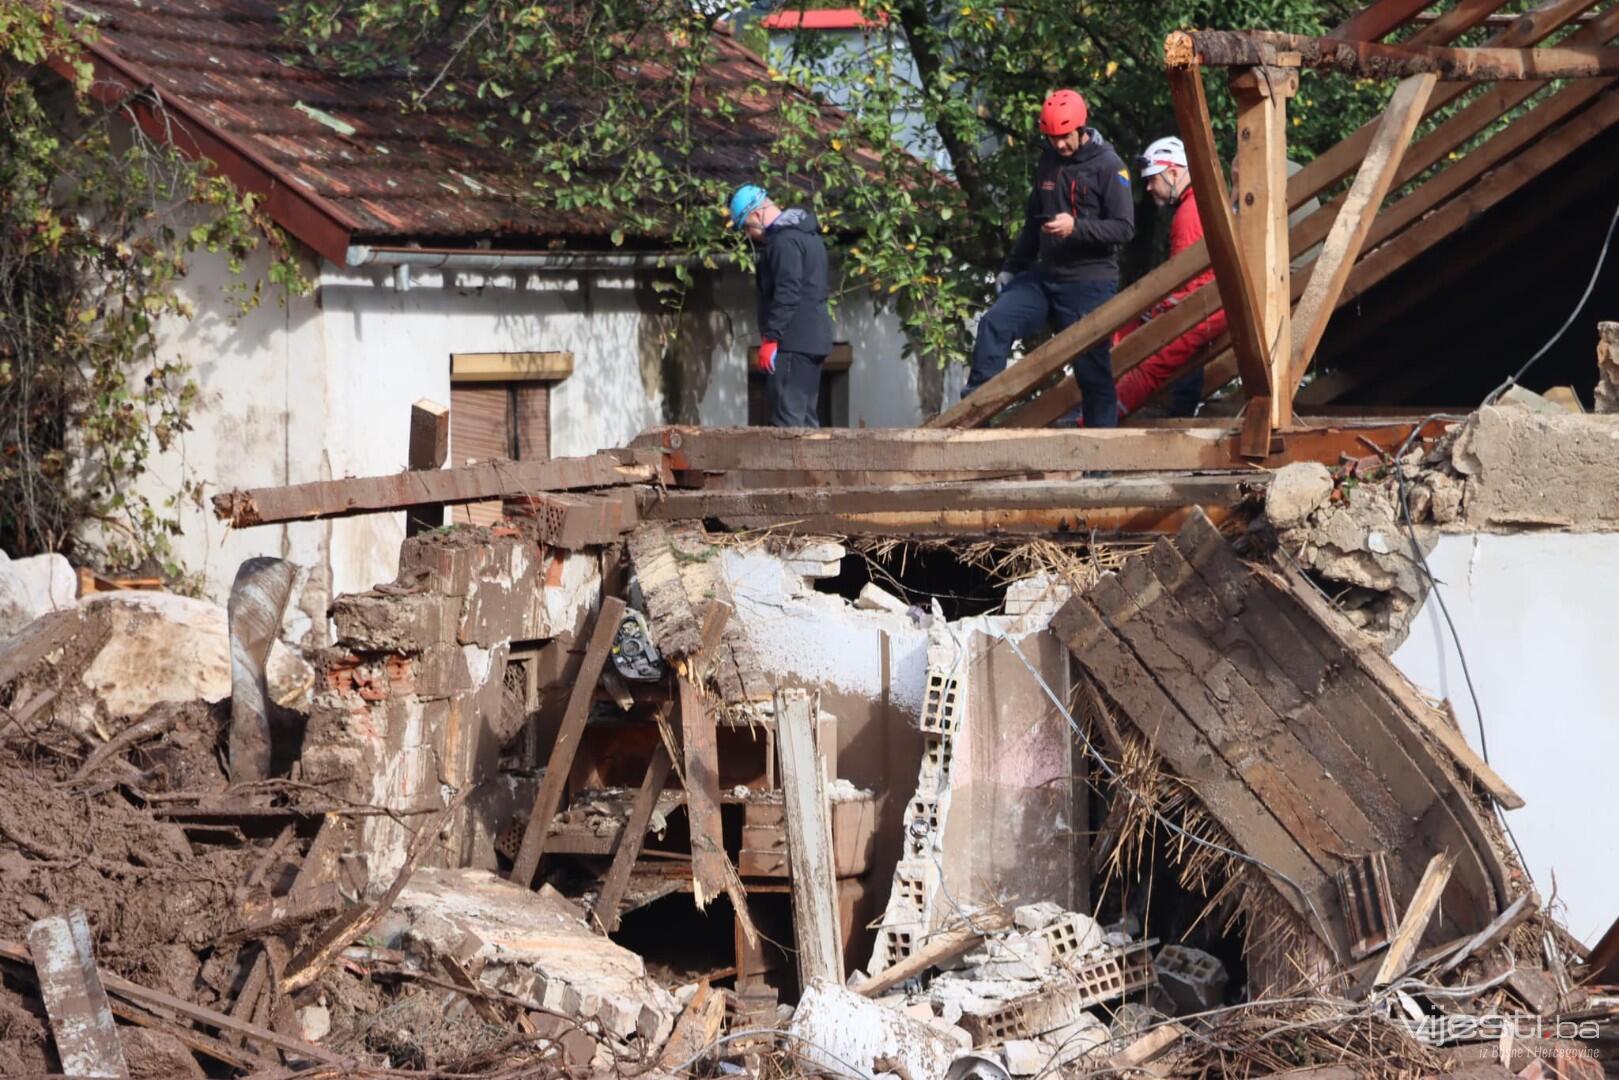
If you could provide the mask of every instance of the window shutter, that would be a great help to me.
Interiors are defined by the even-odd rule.
[[[514,428],[510,405],[512,394],[510,384],[501,382],[451,384],[450,465],[459,466],[493,460],[513,459]],[[453,508],[452,520],[457,524],[492,525],[501,517],[501,503],[497,499],[478,503],[459,505]]]

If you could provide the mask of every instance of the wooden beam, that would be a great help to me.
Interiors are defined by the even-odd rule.
[[[1242,498],[1248,485],[1267,482],[1269,473],[1220,475],[1087,478],[1074,480],[989,480],[935,484],[864,486],[811,489],[792,488],[704,491],[646,491],[642,511],[649,519],[674,520],[745,517],[774,517],[788,519],[812,516],[870,513],[922,513],[955,510],[1034,509],[1074,509],[1232,504]]]
[[[1495,170],[1482,180],[1412,224],[1412,208],[1406,205],[1417,193],[1393,204],[1378,217],[1367,244],[1370,249],[1354,267],[1337,303],[1340,307],[1360,295],[1563,160],[1619,121],[1619,94],[1610,92],[1602,94],[1596,103]],[[1235,370],[1235,356],[1228,350],[1207,365],[1217,374],[1210,379],[1214,386],[1222,385]],[[1411,226],[1384,243],[1380,238],[1407,225]]]
[[[648,767],[625,824],[619,835],[617,849],[592,909],[592,915],[605,933],[617,932],[620,921],[620,907],[634,867],[642,849],[656,803],[667,782],[672,762],[668,750],[660,739],[655,746]]]
[[[66,916],[51,916],[35,921],[29,929],[28,943],[59,1060],[65,1074],[88,1077],[128,1077],[128,1073],[115,1020],[95,962],[89,926],[83,911],[75,908]]]
[[[837,883],[834,869],[830,813],[822,761],[815,742],[817,707],[807,691],[795,688],[776,692],[775,723],[787,828],[788,852],[792,872],[791,895],[800,987],[806,990],[815,979],[840,986],[844,983]]]
[[[509,880],[531,888],[542,857],[550,824],[560,807],[563,789],[577,752],[597,684],[626,610],[625,602],[616,596],[605,596],[602,602],[561,722],[551,756],[533,806]]]
[[[656,480],[658,469],[651,463],[623,464],[615,455],[599,454],[591,457],[558,459],[550,461],[489,462],[460,468],[407,472],[385,476],[314,482],[305,484],[228,492],[212,497],[216,517],[236,527],[333,518],[435,505],[450,505],[519,495],[531,492],[595,488]]]
[[[973,914],[970,923],[938,931],[911,954],[853,985],[851,989],[862,996],[873,997],[884,993],[895,986],[936,966],[944,964],[976,948],[987,936],[1009,927],[1012,920],[1002,911],[990,910]]]
[[[1195,198],[1205,230],[1205,241],[1227,313],[1228,328],[1239,363],[1244,389],[1250,400],[1272,396],[1267,363],[1263,300],[1241,250],[1230,208],[1230,199],[1214,142],[1200,69],[1194,68],[1171,69],[1169,79],[1179,129],[1185,142]],[[1268,411],[1262,424],[1246,428],[1241,452],[1246,456],[1263,456],[1269,449],[1270,420]]]
[[[448,457],[449,437],[449,407],[422,398],[412,405],[407,463],[411,471],[439,470],[443,467]],[[407,513],[406,536],[412,536],[444,526],[443,506],[423,505],[414,508]]]
[[[1619,49],[1550,47],[1529,49],[1421,47],[1345,41],[1270,31],[1175,31],[1166,38],[1165,59],[1171,71],[1210,66],[1247,67],[1278,64],[1280,59],[1292,59],[1292,65],[1329,70],[1356,77],[1403,78],[1428,73],[1453,81],[1543,80],[1619,75]]]
[[[1224,444],[1225,428],[1209,427],[1166,432],[1132,428],[1118,429],[1002,432],[994,430],[878,429],[828,429],[787,433],[768,428],[667,428],[641,436],[668,444],[674,469],[714,472],[795,471],[862,473],[873,471],[1021,474],[1057,471],[1191,471],[1231,466],[1234,462]]]
[[[1385,111],[1376,136],[1311,271],[1295,317],[1297,328],[1290,360],[1292,372],[1279,384],[1280,392],[1291,398],[1302,380],[1372,227],[1376,215],[1393,182],[1402,158],[1438,79],[1434,74],[1418,74],[1403,80],[1397,87]]]
[[[456,382],[556,381],[571,375],[574,367],[574,355],[567,351],[542,351],[536,352],[478,353],[451,354],[451,379]]]
[[[639,525],[635,491],[627,487],[607,490],[599,494],[537,493],[506,501],[509,516],[525,518],[533,522],[535,538],[545,546],[570,550],[616,543],[622,535]]]
[[[1373,980],[1374,987],[1388,986],[1408,969],[1457,862],[1456,854],[1440,853],[1432,857],[1402,918],[1398,929]]]
[[[1237,106],[1237,145],[1233,171],[1237,210],[1235,225],[1245,264],[1250,270],[1260,303],[1261,333],[1270,394],[1267,425],[1273,429],[1292,425],[1291,395],[1280,391],[1287,383],[1291,350],[1290,260],[1287,199],[1287,99],[1297,93],[1298,75],[1294,70],[1272,67],[1233,70],[1229,84]],[[1268,430],[1264,442],[1256,445],[1253,456],[1268,452]]]

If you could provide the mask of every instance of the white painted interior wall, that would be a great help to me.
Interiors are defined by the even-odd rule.
[[[1591,945],[1619,915],[1619,865],[1612,857],[1611,820],[1604,808],[1619,755],[1619,696],[1614,689],[1614,635],[1619,617],[1619,534],[1523,533],[1499,535],[1444,535],[1429,561],[1456,629],[1482,707],[1490,762],[1527,802],[1523,808],[1505,814],[1543,899],[1555,894],[1566,907],[1567,925],[1578,938]],[[1469,741],[1479,748],[1479,726],[1457,651],[1438,604],[1430,597],[1413,624],[1411,635],[1392,658],[1404,673],[1431,694],[1448,698]]]

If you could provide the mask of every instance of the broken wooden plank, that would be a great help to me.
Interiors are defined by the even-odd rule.
[[[952,510],[1034,509],[1077,509],[1123,507],[1169,507],[1234,504],[1269,481],[1269,473],[1160,477],[1120,477],[1065,480],[991,480],[934,484],[863,486],[831,488],[772,488],[748,490],[674,491],[644,488],[643,516],[657,520],[691,520],[740,517],[774,517],[790,519],[828,515],[876,513],[933,513]]]
[[[1034,431],[911,429],[825,429],[812,431],[760,428],[667,428],[642,434],[634,445],[643,446],[662,441],[676,471],[778,470],[934,472],[1027,474],[1054,471],[1184,471],[1228,467],[1234,464],[1224,444],[1230,429],[1216,426],[1169,429],[1131,428]]]
[[[417,506],[450,505],[517,496],[531,492],[600,488],[656,480],[659,471],[650,461],[625,464],[609,453],[589,457],[534,461],[492,461],[459,468],[407,472],[386,476],[314,482],[305,484],[228,492],[212,497],[216,516],[234,527],[331,518],[410,509]]]
[[[1436,974],[1444,975],[1475,955],[1483,955],[1505,940],[1510,933],[1540,910],[1539,896],[1530,888],[1509,905],[1487,926],[1467,942],[1439,967]]]
[[[791,866],[791,896],[800,988],[806,989],[818,979],[840,986],[844,983],[837,886],[834,867],[829,805],[822,760],[815,743],[817,705],[808,692],[800,687],[778,691],[775,700],[775,724]]]
[[[716,722],[713,713],[706,707],[701,690],[692,679],[677,678],[678,705],[684,766],[682,777],[687,794],[687,812],[691,844],[694,902],[702,909],[725,888],[727,855],[724,850],[719,801],[720,795]]]
[[[221,944],[231,944],[278,934],[299,925],[335,914],[343,908],[342,895],[336,882],[327,882],[297,894],[275,898],[263,898],[246,903],[236,926],[226,932],[219,940]]]
[[[407,464],[411,472],[443,469],[448,457],[450,426],[449,407],[427,399],[415,401],[411,409]],[[444,510],[442,505],[423,505],[407,511],[406,524],[407,537],[442,527],[444,523]]]
[[[726,1009],[725,994],[721,991],[715,991],[706,979],[698,983],[696,991],[676,1022],[673,1030],[659,1057],[659,1068],[670,1071],[686,1068],[692,1059],[717,1039],[723,1024]]]
[[[1457,862],[1457,854],[1443,852],[1433,856],[1407,908],[1373,981],[1374,988],[1390,985],[1408,969]]]
[[[968,923],[935,933],[922,945],[909,955],[853,985],[850,990],[867,997],[879,995],[907,980],[923,973],[933,967],[945,964],[974,949],[989,935],[1007,928],[1012,922],[1004,911],[991,910],[974,914]]]
[[[62,1069],[66,1074],[90,1077],[126,1077],[128,1072],[108,998],[95,962],[89,928],[83,911],[75,908],[66,916],[49,916],[31,924],[28,943]]]
[[[1190,1034],[1190,1029],[1177,1022],[1169,1021],[1156,1026],[1107,1059],[1100,1070],[1107,1073],[1122,1075],[1126,1070],[1139,1068]]]
[[[1390,190],[1412,136],[1437,83],[1436,75],[1426,74],[1407,77],[1397,87],[1385,111],[1367,155],[1311,269],[1308,282],[1297,306],[1290,367],[1275,391],[1291,397],[1303,379],[1370,231],[1382,202]]]
[[[645,775],[623,829],[619,832],[618,847],[592,909],[594,919],[606,933],[613,933],[619,928],[620,906],[642,846],[659,796],[665,787],[671,767],[671,757],[661,738],[655,746]]]
[[[625,614],[626,604],[617,596],[605,596],[602,601],[576,680],[573,685],[552,752],[527,822],[522,843],[509,880],[531,888],[543,854],[550,823],[560,807],[564,787],[578,749],[598,682]]]

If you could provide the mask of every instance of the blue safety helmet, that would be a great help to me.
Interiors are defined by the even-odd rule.
[[[747,216],[754,210],[769,200],[763,188],[756,185],[748,184],[738,188],[730,198],[729,207],[732,228],[741,228]]]

